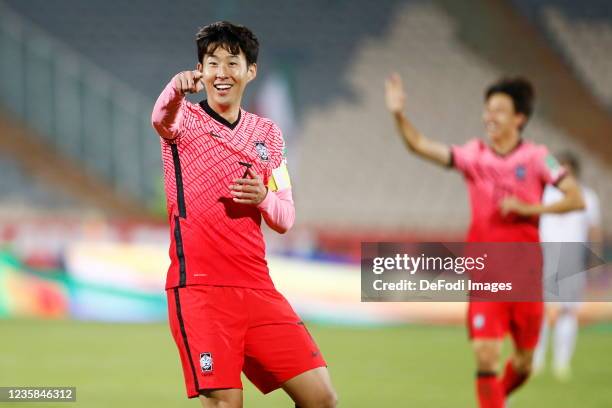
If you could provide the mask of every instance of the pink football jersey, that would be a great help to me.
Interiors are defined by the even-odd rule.
[[[163,116],[165,108],[178,109],[178,117],[173,132],[178,136],[174,140],[161,140],[161,146],[169,222],[171,227],[170,266],[167,277],[166,288],[196,284],[245,287],[267,289],[274,287],[270,278],[265,257],[265,246],[260,226],[262,217],[258,207],[233,202],[229,187],[234,179],[245,177],[247,168],[262,176],[266,185],[274,169],[278,169],[283,161],[284,142],[280,130],[272,121],[242,110],[237,121],[233,124],[228,122],[219,115],[204,101],[194,104],[179,96],[171,81],[158,100],[154,116]],[[180,105],[172,107],[173,102]]]
[[[514,196],[527,203],[540,203],[545,185],[558,183],[565,174],[564,170],[544,146],[521,140],[515,148],[504,156],[498,154],[480,139],[473,139],[464,145],[452,147],[452,159],[454,167],[463,174],[468,187],[471,206],[471,223],[467,238],[468,242],[539,242],[538,217],[523,217],[516,214],[502,215],[500,209],[501,200],[507,196]]]

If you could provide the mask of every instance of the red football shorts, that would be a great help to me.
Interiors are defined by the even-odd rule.
[[[179,349],[188,397],[196,398],[202,390],[236,388],[242,389],[241,372],[264,393],[268,393],[280,387],[283,383],[296,376],[311,369],[326,366],[320,351],[303,323],[283,296],[275,290],[264,290],[233,287],[195,285],[167,290],[169,322],[173,337]]]
[[[517,348],[532,349],[537,345],[543,317],[543,302],[469,302],[467,322],[470,339],[502,339],[509,331]]]

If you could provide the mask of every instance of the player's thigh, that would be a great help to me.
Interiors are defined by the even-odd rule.
[[[245,347],[245,355],[243,371],[249,380],[264,394],[279,388],[287,381],[305,372],[315,368],[327,366],[318,347],[308,332],[303,323],[297,322],[295,323],[272,324],[255,327],[247,332]]]
[[[242,388],[240,375],[244,357],[243,352],[247,323],[244,312],[240,306],[240,298],[229,292],[229,289],[206,286],[189,286],[168,290],[168,301],[170,325],[173,336],[179,350],[188,397],[192,398],[198,396],[203,390],[218,389]]]
[[[309,370],[320,367],[325,367],[326,363],[317,345],[304,324],[285,299],[277,291],[254,291],[249,300],[253,317],[245,338],[245,357],[243,370],[246,375],[263,393],[267,393],[282,386],[287,381]]]
[[[510,321],[510,330],[515,346],[516,350],[531,350],[536,347],[540,336],[542,322],[544,317],[544,304],[541,302],[516,302],[511,304]]]
[[[285,382],[282,386],[283,389],[300,408],[315,407],[335,407],[337,403],[337,395],[333,387],[327,367],[319,367],[305,372]]]
[[[243,393],[241,389],[218,389],[216,390],[207,390],[201,393],[199,398],[203,408],[242,408],[243,404]]]

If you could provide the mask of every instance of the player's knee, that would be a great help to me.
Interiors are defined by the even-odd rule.
[[[499,354],[496,349],[488,347],[480,347],[475,350],[476,359],[478,368],[479,371],[488,372],[495,372],[498,370],[499,360]]]
[[[201,400],[202,402],[202,407],[205,408],[241,408],[243,407],[242,402],[231,401],[227,401],[211,398],[205,400]]]
[[[530,354],[517,354],[513,360],[513,364],[516,371],[525,374],[530,374],[532,371],[533,356],[531,352]]]
[[[515,370],[520,373],[526,375],[530,375],[532,371],[532,363],[530,362],[522,362],[517,365],[515,365]]]
[[[338,396],[336,392],[332,390],[331,390],[327,400],[326,403],[327,403],[326,407],[331,408],[335,408],[338,404]]]
[[[201,404],[203,408],[243,408],[242,400],[234,397],[235,396],[227,397],[214,397],[205,394],[200,397]]]
[[[481,372],[497,372],[498,370],[498,362],[494,360],[488,360],[484,359],[482,360],[478,360],[477,365],[478,371]]]
[[[333,408],[337,407],[338,399],[337,395],[333,389],[327,389],[318,392],[312,396],[311,400],[303,407],[300,404],[299,408]]]
[[[331,390],[327,390],[321,394],[318,400],[318,405],[315,407],[320,408],[334,408],[337,406],[338,400],[337,393],[336,395],[335,391],[330,389]]]

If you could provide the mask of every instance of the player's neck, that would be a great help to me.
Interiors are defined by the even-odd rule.
[[[498,154],[503,156],[513,151],[521,142],[521,137],[519,133],[513,133],[501,138],[497,140],[492,141],[491,148]]]
[[[235,104],[225,105],[216,104],[215,102],[209,99],[208,103],[211,109],[215,111],[217,114],[230,123],[234,123],[238,120],[240,111],[240,104],[239,102]]]

